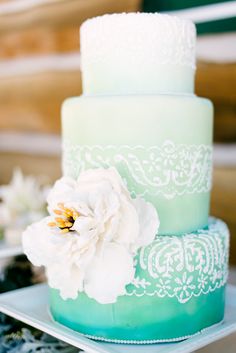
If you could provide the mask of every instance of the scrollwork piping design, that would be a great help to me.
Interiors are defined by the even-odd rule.
[[[202,230],[195,233],[186,235],[181,237],[177,236],[157,236],[154,242],[150,245],[141,249],[137,260],[135,281],[127,287],[127,295],[140,297],[145,295],[152,296],[176,298],[178,302],[183,304],[189,301],[191,298],[210,293],[225,285],[227,281],[228,271],[229,233],[227,226],[222,222],[211,218],[209,230]]]
[[[91,168],[106,167],[115,166],[126,181],[131,194],[144,196],[147,195],[160,195],[168,199],[187,194],[210,192],[211,187],[212,155],[212,146],[202,144],[198,145],[178,144],[168,140],[159,146],[135,146],[119,145],[121,146],[109,145],[104,146],[98,145],[84,145],[72,144],[67,141],[63,146],[63,170],[65,174],[76,178],[81,171]]]

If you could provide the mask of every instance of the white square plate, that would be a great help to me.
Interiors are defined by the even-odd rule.
[[[49,334],[67,343],[91,353],[187,353],[192,352],[220,339],[227,336],[236,331],[236,287],[229,284],[227,290],[226,311],[224,323],[220,325],[211,328],[185,341],[177,343],[142,345],[131,345],[102,343],[93,341],[74,331],[52,321],[48,313],[48,288],[46,284],[41,284],[5,293],[0,295],[0,312],[1,312]]]

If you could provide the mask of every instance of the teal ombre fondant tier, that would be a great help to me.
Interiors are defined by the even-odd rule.
[[[77,299],[64,301],[57,290],[50,289],[50,307],[53,318],[60,323],[84,334],[98,339],[118,342],[135,343],[145,343],[182,340],[210,326],[221,322],[224,316],[225,286],[227,280],[229,237],[228,228],[222,221],[210,218],[208,228],[189,234],[185,234],[180,237],[174,236],[157,236],[154,242],[150,245],[141,249],[136,259],[136,272],[134,282],[127,287],[127,295],[118,298],[116,304],[100,304],[89,298],[83,293],[78,294]]]
[[[64,175],[68,175],[76,178],[83,169],[114,166],[126,181],[129,189],[133,195],[140,195],[156,206],[160,219],[160,234],[181,234],[205,227],[207,223],[209,208],[209,199],[211,184],[212,152],[212,105],[210,101],[193,95],[148,95],[136,96],[111,96],[87,97],[83,96],[69,99],[65,101],[62,111],[63,159]]]
[[[51,313],[55,321],[60,323],[93,339],[117,343],[138,343],[142,344],[180,341],[190,337],[206,328],[222,321],[224,316],[225,294],[225,286],[209,294],[192,298],[190,302],[185,304],[180,304],[172,298],[148,297],[141,298],[135,297],[123,297],[118,300],[116,304],[99,305],[96,301],[88,298],[84,293],[79,296],[77,300],[70,300],[64,301],[59,295],[57,290],[50,289]]]

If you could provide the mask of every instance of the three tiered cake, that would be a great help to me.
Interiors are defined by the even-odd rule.
[[[50,308],[53,318],[60,323],[95,339],[115,342],[138,343],[168,342],[182,340],[222,321],[224,316],[225,285],[227,280],[228,264],[229,233],[226,225],[220,219],[208,218],[211,183],[213,109],[210,100],[194,96],[195,50],[195,27],[191,22],[166,15],[140,13],[106,15],[86,21],[81,27],[81,43],[83,96],[67,99],[62,107],[63,165],[64,177],[56,183],[48,198],[50,216],[39,223],[33,225],[24,232],[23,241],[25,252],[35,265],[45,265],[48,277],[50,290]]]

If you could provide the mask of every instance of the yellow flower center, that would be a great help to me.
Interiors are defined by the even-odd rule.
[[[67,233],[71,230],[71,228],[74,224],[75,220],[80,216],[79,212],[72,208],[66,208],[63,203],[58,203],[58,209],[53,210],[53,211],[55,215],[55,221],[47,223],[49,227],[56,227],[60,229],[60,233],[62,234]]]

